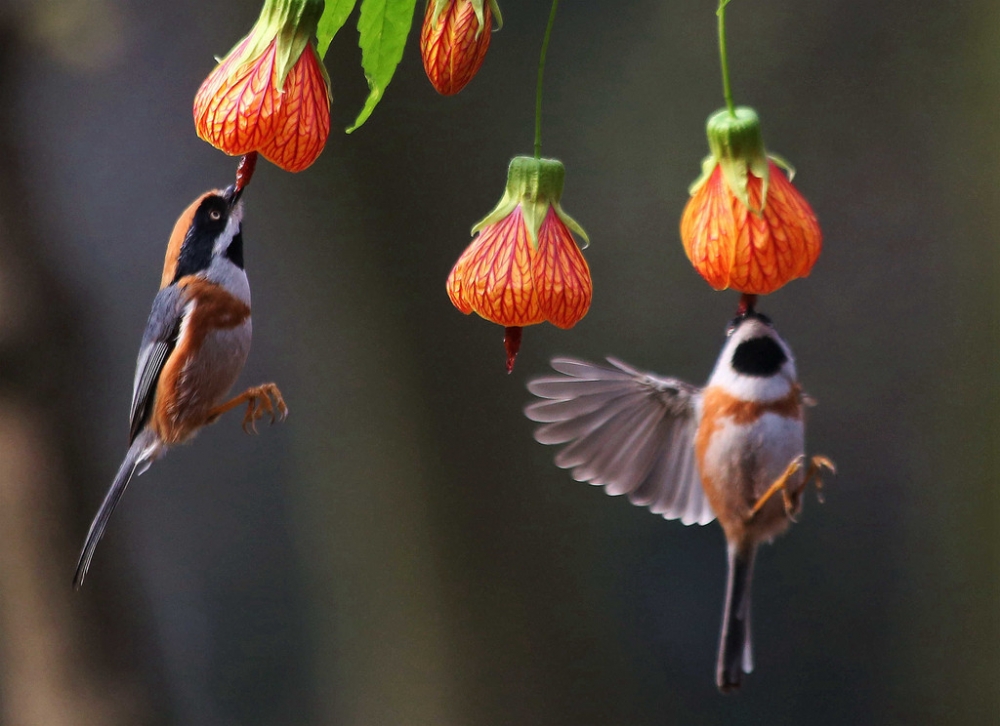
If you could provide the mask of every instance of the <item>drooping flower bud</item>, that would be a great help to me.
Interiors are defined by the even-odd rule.
[[[511,329],[548,321],[563,329],[570,328],[587,314],[592,296],[592,283],[588,266],[572,234],[587,240],[586,232],[560,206],[565,170],[560,161],[516,156],[510,163],[505,194],[494,210],[472,229],[477,235],[456,263],[447,280],[447,290],[452,303],[465,314],[475,312],[486,319]],[[508,370],[512,369],[520,334],[507,330]]]
[[[198,136],[229,155],[240,155],[257,150],[266,158],[287,171],[301,171],[313,163],[322,150],[329,135],[331,94],[329,79],[315,48],[316,28],[324,6],[323,0],[265,0],[261,15],[248,35],[231,50],[202,84],[195,98],[193,113]]]
[[[748,294],[765,294],[775,291],[791,280],[808,275],[821,250],[822,236],[816,217],[808,203],[791,184],[792,169],[777,157],[767,154],[761,136],[759,119],[752,109],[740,107],[733,114],[724,109],[712,115],[707,124],[711,154],[704,160],[702,176],[691,186],[691,197],[681,219],[681,236],[687,255],[698,272],[716,289],[732,288]],[[790,169],[787,178],[780,167]]]
[[[434,88],[442,95],[455,95],[475,76],[482,64],[491,40],[492,23],[495,18],[499,28],[502,24],[502,18],[495,0],[428,0],[420,38],[421,54],[425,71]]]

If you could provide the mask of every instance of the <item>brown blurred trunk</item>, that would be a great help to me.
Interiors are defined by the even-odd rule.
[[[75,318],[75,308],[44,266],[14,157],[4,145],[14,136],[8,116],[0,113],[0,276],[0,713],[4,724],[50,726],[149,722],[138,677],[123,677],[128,664],[113,663],[110,639],[100,634],[102,622],[119,618],[100,607],[108,604],[107,595],[73,593],[71,585],[77,534],[83,531],[70,506],[74,474],[86,475],[86,412],[71,404],[73,389],[82,381],[82,321]],[[16,39],[0,27],[0,108],[11,108],[11,61],[16,55]]]

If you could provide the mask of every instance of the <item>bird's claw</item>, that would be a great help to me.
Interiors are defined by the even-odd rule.
[[[272,426],[277,420],[284,420],[287,416],[289,410],[279,390],[274,383],[261,385],[246,392],[248,404],[247,410],[243,420],[242,427],[247,434],[257,434],[256,422],[262,418],[266,412],[270,417]]]
[[[788,481],[805,466],[806,456],[802,454],[794,458],[783,473],[756,502],[747,517],[747,521],[752,521],[770,498],[781,491],[786,516],[793,522],[797,522],[796,515],[799,508],[788,488]],[[801,486],[795,493],[796,497],[803,491],[810,481],[814,481],[817,492],[817,498],[820,503],[824,503],[823,490],[823,482],[821,476],[824,469],[832,474],[836,474],[836,465],[827,457],[819,455],[810,458],[808,467]]]
[[[811,458],[805,481],[803,487],[808,482],[810,478],[814,480],[817,494],[817,501],[824,504],[825,500],[823,493],[824,485],[821,476],[823,469],[827,470],[832,474],[836,475],[836,466],[829,458],[821,455],[811,457]]]

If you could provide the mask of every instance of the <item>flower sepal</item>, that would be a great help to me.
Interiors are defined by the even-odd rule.
[[[243,41],[233,49],[240,55],[235,64],[240,65],[246,60],[259,56],[275,40],[275,63],[279,88],[283,87],[286,78],[308,44],[315,38],[318,24],[324,8],[324,0],[265,0],[259,17],[245,40],[250,41],[243,45]],[[322,73],[326,76],[325,66]]]
[[[505,218],[519,205],[531,245],[537,250],[539,230],[550,208],[553,208],[560,220],[574,233],[585,241],[584,249],[589,245],[589,237],[578,222],[564,212],[559,203],[563,189],[565,176],[565,167],[560,161],[553,159],[538,159],[526,156],[516,156],[510,162],[505,193],[495,208],[472,228],[472,235]]]
[[[760,215],[765,207],[769,182],[769,169],[768,156],[763,143],[758,114],[750,107],[737,107],[733,112],[723,108],[710,116],[707,122],[707,134],[711,153],[703,162],[702,174],[688,190],[692,195],[705,183],[717,165],[721,168],[725,182],[736,197],[755,214]],[[747,187],[749,174],[761,179],[760,205],[757,209],[751,204]]]
[[[503,19],[496,0],[467,0],[473,9],[473,11],[478,22],[478,28],[475,35],[477,40],[482,33],[485,25],[484,7],[488,4],[491,11],[493,20],[495,20],[497,25],[496,30],[502,29],[503,23]],[[452,0],[428,0],[433,7],[432,15],[429,21],[436,26],[440,15]]]

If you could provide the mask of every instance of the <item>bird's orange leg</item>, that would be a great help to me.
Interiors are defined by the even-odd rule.
[[[207,416],[207,424],[213,423],[220,416],[245,402],[249,405],[241,425],[246,433],[256,433],[256,421],[263,417],[265,412],[270,415],[272,424],[277,420],[284,420],[289,412],[278,387],[273,383],[267,383],[252,387],[227,402],[212,409]],[[274,398],[273,405],[271,399]]]
[[[793,514],[795,507],[787,487],[789,479],[802,468],[806,456],[800,455],[791,462],[783,473],[756,502],[747,517],[748,522],[753,519],[774,494],[781,490],[786,513],[789,518],[795,521]],[[819,500],[823,502],[822,493],[823,483],[820,475],[823,469],[827,469],[832,473],[836,472],[835,466],[831,460],[824,456],[812,456],[802,484],[798,491],[801,492],[808,484],[810,480],[815,480]]]
[[[778,491],[782,491],[786,512],[789,513],[791,508],[791,501],[787,489],[788,480],[802,468],[805,456],[801,455],[794,458],[783,473],[756,502],[747,516],[748,521],[754,519],[759,512],[764,506]]]

